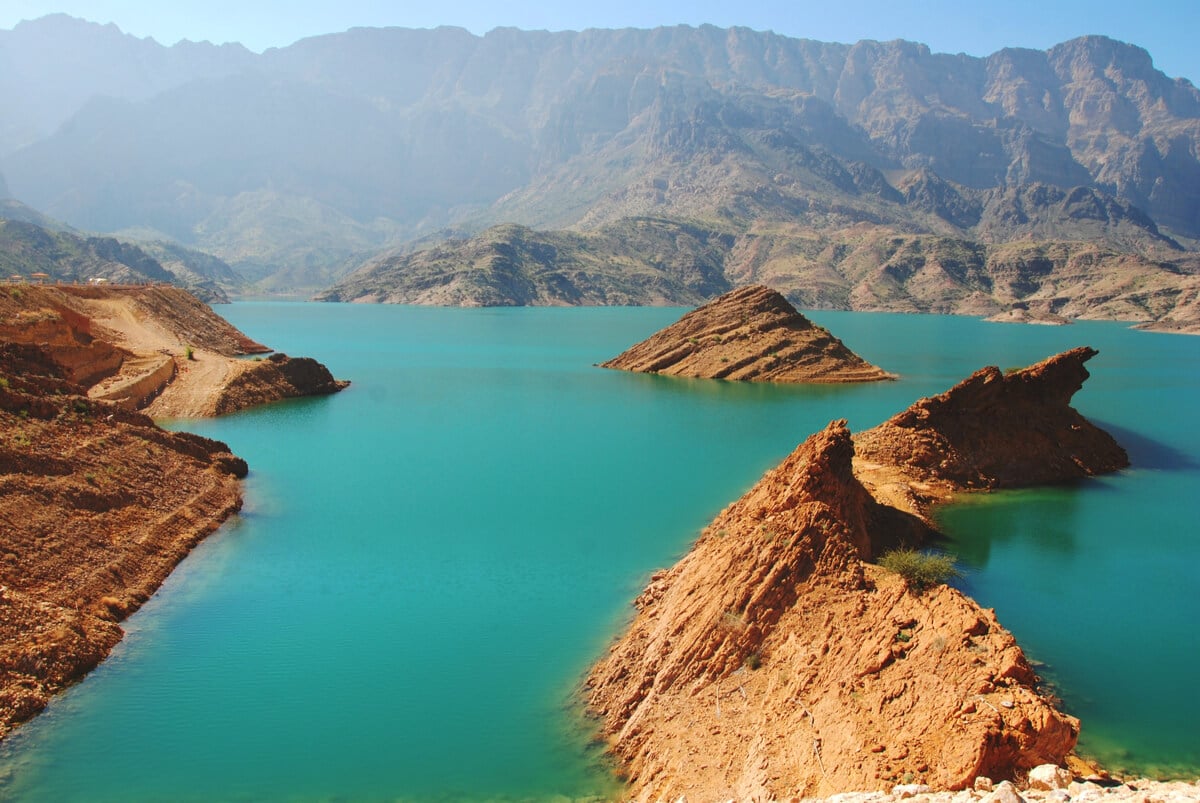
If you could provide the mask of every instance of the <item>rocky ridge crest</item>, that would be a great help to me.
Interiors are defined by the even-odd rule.
[[[258,55],[236,48],[162,47],[76,20],[60,18],[0,32],[0,99],[18,122],[0,133],[0,166],[12,195],[81,229],[112,232],[135,228],[213,252],[265,287],[318,289],[342,276],[367,255],[447,229],[473,233],[500,222],[579,232],[646,215],[745,229],[758,223],[795,221],[819,231],[874,224],[902,234],[939,234],[985,241],[1051,237],[1065,241],[1115,237],[1137,249],[1193,243],[1200,234],[1200,94],[1190,82],[1161,74],[1143,49],[1102,37],[1082,37],[1043,51],[1008,48],[984,58],[935,53],[915,42],[824,43],[738,28],[676,26],[646,30],[559,32],[363,29],[316,37]],[[460,288],[397,287],[397,295],[431,294],[453,304]],[[493,286],[474,287],[460,274],[461,293],[487,297]],[[585,296],[606,292],[584,281]],[[537,292],[559,296],[551,284]]]
[[[896,467],[917,480],[947,483],[957,489],[988,489],[1057,483],[1126,467],[1129,457],[1112,437],[1078,413],[1069,402],[1090,375],[1083,364],[1099,353],[1088,347],[1078,347],[1024,369],[1003,373],[998,367],[985,367],[942,394],[917,401],[908,409],[855,437],[856,454],[862,462]],[[996,433],[1011,433],[1013,437],[999,437]]]

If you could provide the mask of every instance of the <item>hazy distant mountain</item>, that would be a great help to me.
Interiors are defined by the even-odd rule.
[[[70,227],[31,208],[14,199],[0,199],[0,219],[4,219],[32,223],[42,228],[54,231],[71,231]]]
[[[114,25],[100,25],[57,14],[18,24],[12,31],[0,31],[0,108],[5,109],[0,119],[0,153],[6,153],[47,136],[96,97],[113,97],[139,102],[197,78],[223,75],[249,67],[255,55],[238,45],[215,46],[185,42],[167,49],[151,39],[141,39],[123,33]]]
[[[541,232],[514,225],[495,226],[472,238],[450,240],[418,251],[380,257],[318,296],[318,300],[471,306],[699,303],[735,286],[767,283],[804,308],[994,315],[1013,313],[1032,318],[1109,318],[1162,322],[1159,328],[1200,330],[1200,320],[1190,308],[1200,288],[1200,254],[1177,251],[1173,261],[1158,261],[1097,243],[1052,241],[987,244],[945,235],[907,234],[871,226],[816,230],[792,223],[760,223],[743,232],[719,234],[705,227],[652,218],[631,218],[588,232]]]
[[[225,262],[209,254],[184,247],[172,242],[160,240],[129,240],[122,237],[122,241],[140,250],[158,262],[167,273],[171,274],[171,283],[185,287],[203,299],[212,302],[228,300],[228,293],[235,293],[243,288],[245,280]]]
[[[499,29],[479,38],[461,30],[362,29],[309,39],[258,56],[236,47],[161,45],[58,16],[0,35],[0,98],[39,98],[37,138],[0,137],[0,167],[14,196],[82,228],[105,231],[144,225],[225,259],[241,272],[279,286],[323,286],[380,250],[451,226],[469,234],[499,223],[600,233],[629,219],[670,218],[733,237],[772,221],[821,232],[865,225],[896,233],[998,243],[1021,239],[1090,240],[1159,260],[1200,238],[1200,94],[1188,81],[1163,76],[1142,49],[1100,37],[1084,37],[1044,51],[1004,50],[986,58],[942,55],[910,42],[828,44],[745,30],[710,27],[550,33]],[[6,102],[0,131],[19,129],[23,115]],[[71,51],[70,69],[51,68],[46,48]]]
[[[731,288],[724,266],[735,239],[701,227],[664,219],[630,219],[590,232],[539,232],[514,224],[499,225],[471,238],[451,239],[430,248],[379,257],[331,289],[317,296],[319,300],[472,306],[698,304]]]
[[[203,300],[210,302],[228,301],[228,292],[240,289],[245,282],[229,265],[212,256],[163,241],[146,242],[110,237],[89,236],[11,199],[0,201],[0,281],[16,275],[28,280],[35,273],[46,273],[50,281],[83,282],[94,278],[119,283],[165,282],[187,288]]]

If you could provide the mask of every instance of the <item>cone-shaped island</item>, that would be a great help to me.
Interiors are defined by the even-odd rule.
[[[827,330],[806,319],[778,292],[759,285],[735,289],[684,315],[680,320],[605,363],[601,367],[685,377],[785,383],[835,383],[877,381],[896,377],[860,358]]]

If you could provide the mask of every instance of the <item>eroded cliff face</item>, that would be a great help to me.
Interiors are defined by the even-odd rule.
[[[81,677],[104,659],[123,634],[118,623],[140,607],[195,545],[241,507],[239,478],[246,476],[247,465],[220,442],[185,433],[167,433],[142,414],[86,397],[81,387],[70,382],[45,348],[0,343],[0,567],[0,736],[44,708],[50,696]]]
[[[805,318],[780,293],[760,285],[733,290],[683,316],[679,321],[601,365],[604,367],[675,376],[770,382],[854,382],[890,379],[895,377],[861,359],[828,331]]]
[[[588,675],[585,695],[639,799],[776,799],[797,795],[823,795],[916,782],[944,789],[963,789],[976,777],[1011,778],[1043,763],[1061,763],[1075,745],[1079,724],[1038,693],[1035,676],[1019,647],[991,613],[948,586],[913,595],[899,577],[866,562],[887,546],[928,530],[928,503],[956,489],[1053,481],[1113,469],[1127,462],[1121,449],[1068,406],[1086,374],[1081,365],[1095,352],[1079,348],[1007,377],[992,369],[980,372],[945,395],[917,402],[911,409],[855,440],[841,421],[814,435],[709,525],[688,555],[670,569],[656,574],[636,602],[637,613],[628,630]],[[907,451],[914,440],[929,450],[911,466]],[[1021,465],[1047,460],[1048,468],[1023,474]],[[858,443],[868,444],[869,457],[854,457]],[[1053,447],[1062,428],[1066,442]]]

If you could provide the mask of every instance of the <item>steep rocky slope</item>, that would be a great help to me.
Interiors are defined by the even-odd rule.
[[[1037,689],[1035,674],[1012,638],[989,613],[946,585],[914,595],[899,577],[867,563],[884,548],[928,533],[927,506],[971,482],[987,487],[1021,481],[1008,462],[1023,446],[1050,467],[1027,481],[1045,481],[1116,469],[1128,461],[1106,434],[1079,426],[1068,401],[1086,374],[1081,365],[1094,352],[1079,348],[1009,376],[983,371],[937,399],[919,402],[896,419],[859,437],[867,454],[856,458],[856,442],[841,421],[814,435],[708,526],[687,556],[671,569],[655,574],[636,602],[637,613],[630,627],[589,673],[585,693],[638,799],[768,799],[889,788],[897,782],[918,782],[945,789],[964,789],[978,776],[1009,779],[1043,763],[1061,763],[1076,743],[1078,722],[1060,713]],[[944,437],[970,453],[969,471],[930,452],[907,456],[911,441]],[[1019,403],[995,424],[979,416],[999,410],[1003,397]]]
[[[165,432],[135,408],[176,415],[219,414],[292,396],[335,392],[345,386],[314,360],[277,354],[261,361],[238,360],[235,356],[266,351],[185,291],[163,285],[131,288],[12,285],[0,287],[0,737],[41,710],[51,696],[93,669],[122,637],[120,622],[144,603],[189,551],[241,507],[240,479],[248,467],[222,443],[186,433]]]
[[[839,339],[798,313],[781,294],[760,285],[733,290],[687,314],[675,323],[604,363],[602,367],[675,376],[773,382],[858,382],[895,378],[850,351]]]
[[[45,348],[0,342],[0,736],[41,710],[51,696],[96,667],[121,637],[120,622],[143,604],[190,549],[242,506],[238,478],[245,476],[248,467],[223,444],[191,434],[163,432],[147,416],[87,398]]]
[[[945,393],[915,402],[910,408],[854,438],[859,460],[895,468],[918,481],[948,483],[956,489],[987,489],[1056,483],[1126,467],[1129,457],[1110,435],[1091,423],[1070,406],[1070,400],[1089,376],[1084,364],[1098,352],[1082,346],[1025,369],[1006,374],[994,367],[983,368]],[[1012,433],[1015,437],[1003,437],[997,433]]]
[[[270,352],[268,348],[248,338],[188,292],[171,286],[107,287],[15,285],[0,289],[0,341],[45,346],[57,363],[65,367],[71,380],[84,385],[89,396],[162,417],[191,417],[221,414],[280,399],[336,392],[349,384],[335,380],[325,367],[308,358],[293,359],[277,354],[266,360],[243,360],[237,356]]]

